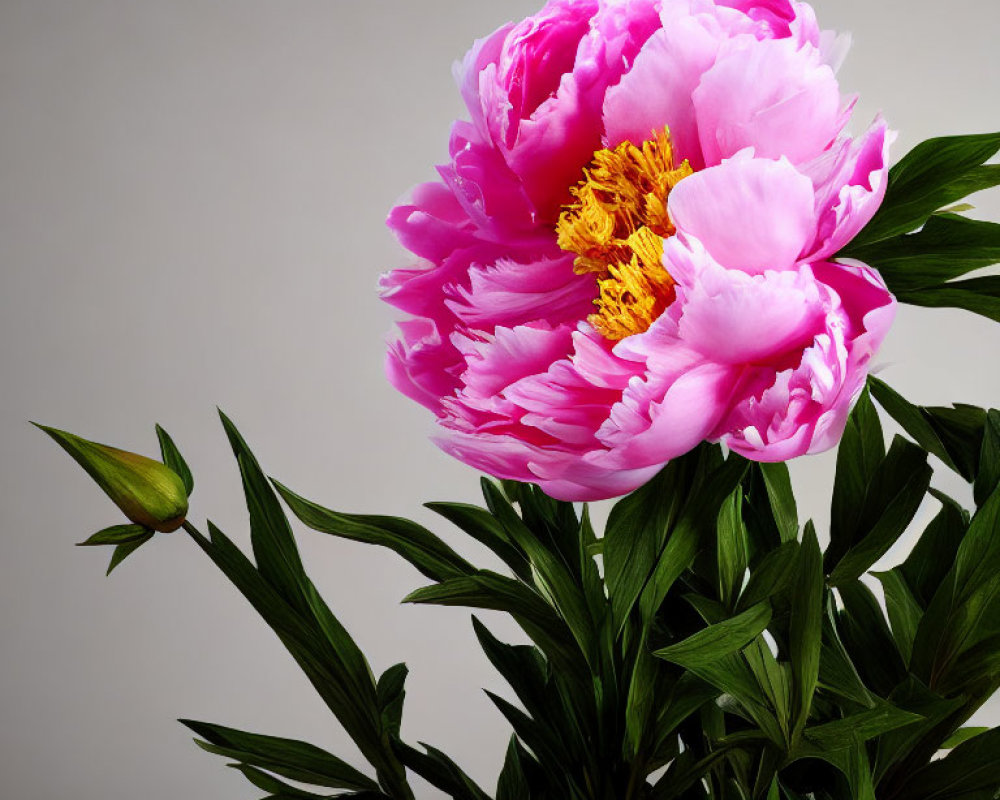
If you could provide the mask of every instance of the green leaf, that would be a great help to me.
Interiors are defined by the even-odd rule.
[[[403,707],[405,698],[405,681],[408,674],[408,669],[405,663],[399,663],[386,670],[379,679],[376,686],[377,703],[380,709],[384,727],[390,735],[398,738],[400,731]]]
[[[873,574],[881,582],[885,594],[887,610],[894,638],[904,662],[909,665],[913,644],[923,611],[907,584],[903,572],[898,569]]]
[[[403,798],[412,798],[402,766],[389,748],[388,739],[383,729],[382,710],[378,705],[375,681],[367,662],[357,645],[328,609],[304,573],[297,576],[297,586],[292,597],[282,594],[218,528],[209,523],[210,540],[191,529],[187,530],[194,540],[243,594],[278,636],[324,701],[378,773],[379,780],[389,794]]]
[[[738,488],[724,502],[718,516],[716,557],[718,570],[719,592],[720,601],[728,608],[734,608],[738,596],[742,588],[748,562],[748,535],[742,517],[742,491]]]
[[[242,773],[247,780],[259,789],[270,793],[265,800],[330,800],[332,795],[310,792],[288,784],[261,770],[244,764],[237,763],[227,765]],[[348,795],[344,794],[337,795],[337,798],[366,796],[370,798],[384,798],[380,793],[366,793],[361,795],[355,794]]]
[[[531,582],[531,568],[526,556],[510,539],[499,522],[487,510],[470,504],[434,502],[425,504],[425,507],[449,520],[457,527],[488,548],[495,554],[522,580]]]
[[[948,214],[932,216],[919,232],[892,238],[860,248],[852,248],[852,256],[878,269],[892,293],[916,292],[938,286],[975,270],[1000,262],[1000,225]]]
[[[297,740],[255,734],[209,723],[183,719],[179,721],[196,733],[203,741],[195,740],[206,751],[237,760],[244,764],[261,768],[295,781],[325,787],[358,790],[378,790],[378,783],[339,758],[313,745]]]
[[[347,514],[330,510],[301,497],[273,478],[272,483],[295,516],[309,528],[345,539],[386,547],[400,555],[431,580],[441,581],[470,574],[476,570],[436,536],[418,524],[405,519],[386,516]]]
[[[939,495],[938,499],[942,501],[942,508],[924,531],[902,565],[898,569],[922,610],[926,609],[951,568],[968,525],[967,513],[956,504]]]
[[[798,557],[799,545],[797,541],[790,541],[769,552],[760,559],[755,568],[751,570],[749,578],[738,603],[737,610],[742,611],[783,591],[795,573],[794,566]]]
[[[978,726],[962,727],[957,731],[944,742],[941,747],[943,749],[952,749],[962,744],[979,735],[990,731],[990,727]]]
[[[640,596],[640,608],[643,618],[648,621],[653,618],[673,584],[684,572],[702,547],[716,520],[718,512],[725,500],[740,483],[747,471],[749,462],[735,454],[714,468],[703,466],[705,476],[696,489],[691,492],[656,561],[653,571]],[[718,455],[717,450],[703,451],[702,463],[708,462],[713,452]]]
[[[484,478],[482,484],[488,507],[504,528],[507,534],[527,555],[533,570],[534,583],[545,598],[560,614],[578,644],[588,663],[592,664],[596,656],[595,624],[581,586],[575,577],[570,565],[562,560],[562,554],[549,549],[524,523],[495,485]],[[573,555],[573,561],[577,562],[579,555],[578,549]]]
[[[969,311],[995,321],[1000,321],[1000,276],[983,276],[924,288],[919,290],[898,292],[897,299],[901,302],[923,307],[936,308],[956,308]]]
[[[780,533],[782,544],[798,539],[799,527],[796,503],[787,465],[783,461],[774,463],[760,463],[759,468],[764,479],[765,484],[774,519]]]
[[[394,746],[402,761],[405,765],[437,788],[445,792],[455,800],[491,800],[488,795],[445,754],[439,750],[421,742],[425,754],[395,739]]]
[[[819,676],[825,586],[822,560],[822,555],[813,525],[810,521],[806,526],[799,554],[796,578],[791,598],[792,602],[789,637],[794,704],[792,715],[794,742],[805,728]]]
[[[914,641],[912,671],[934,688],[946,677],[964,651],[975,645],[984,634],[993,633],[986,625],[992,605],[1000,592],[1000,538],[995,534],[1000,526],[1000,488],[998,488],[974,516],[956,554],[955,562],[935,594],[921,621]]]
[[[978,506],[983,505],[1000,483],[1000,411],[991,409],[987,412],[978,468],[975,478],[974,487],[974,499]]]
[[[113,553],[105,575],[110,575],[112,571],[130,555],[140,547],[151,539],[154,535],[152,531],[147,531],[146,533],[127,542],[118,544]]]
[[[853,663],[858,670],[866,686],[879,695],[886,696],[905,678],[906,670],[878,601],[868,587],[856,580],[841,584],[837,588],[844,606],[839,615],[839,633]]]
[[[149,539],[152,531],[144,526],[135,524],[113,526],[103,529],[92,535],[83,542],[79,542],[77,546],[93,546],[129,544],[137,541],[141,543]]]
[[[831,508],[831,542],[826,555],[828,565],[836,562],[854,542],[857,525],[864,503],[868,488],[885,456],[884,434],[867,387],[862,393],[850,415],[838,449],[835,480]]]
[[[510,740],[502,770],[498,779],[496,794],[496,800],[530,800],[534,795],[530,788],[515,735]]]
[[[620,630],[639,597],[659,557],[670,530],[684,502],[696,461],[696,454],[673,460],[653,478],[643,486],[617,502],[610,512],[603,537],[603,556],[606,586],[611,603],[613,616]]]
[[[180,477],[188,497],[192,494],[194,486],[193,476],[188,465],[171,437],[158,423],[155,428],[159,442],[163,463],[176,473]]]
[[[851,747],[861,742],[880,736],[885,733],[920,721],[924,719],[921,715],[900,709],[885,701],[879,701],[874,708],[836,720],[807,728],[804,732],[805,741],[823,750],[837,750]]]
[[[932,408],[916,406],[910,403],[883,382],[875,378],[869,378],[869,384],[873,395],[882,406],[921,447],[941,459],[943,463],[970,482],[976,474],[986,416],[986,412],[974,406],[958,405],[953,408]]]
[[[960,797],[968,793],[983,791],[995,794],[1000,786],[1000,760],[996,757],[1000,749],[1000,728],[978,735],[957,746],[944,758],[933,762],[914,773],[906,785],[907,796],[919,800],[942,800]]]
[[[441,583],[416,590],[406,597],[403,602],[488,609],[503,611],[511,615],[527,634],[555,665],[589,686],[591,682],[590,671],[585,668],[579,647],[571,635],[565,623],[552,607],[533,590],[517,580],[488,571],[482,570],[469,576],[451,579]]]
[[[276,496],[255,457],[230,419],[220,410],[219,415],[240,469],[248,512],[250,516],[252,548],[260,574],[295,607],[304,611],[307,605],[303,595],[301,578],[304,572],[293,534]]]
[[[710,626],[673,645],[654,651],[654,655],[689,669],[708,665],[723,657],[737,652],[748,646],[750,642],[765,630],[771,618],[771,607],[766,603],[761,603],[742,613],[722,622]]]
[[[836,586],[856,579],[888,551],[906,529],[916,513],[928,489],[933,469],[927,464],[927,454],[917,446],[897,436],[887,455],[876,471],[868,488],[853,537],[854,543],[842,557],[835,562],[830,574],[830,584]]]
[[[885,198],[877,214],[841,255],[851,255],[864,245],[914,230],[924,224],[935,211],[962,199],[972,193],[1000,183],[1000,168],[982,165],[1000,149],[1000,133],[979,135],[943,137],[929,140],[918,145],[890,170]]]

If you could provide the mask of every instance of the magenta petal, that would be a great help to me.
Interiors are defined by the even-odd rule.
[[[895,137],[883,119],[877,118],[867,132],[857,140],[848,139],[816,161],[802,168],[812,178],[816,187],[816,211],[818,222],[816,239],[803,255],[818,261],[833,256],[856,236],[872,218],[882,203],[887,186],[889,165],[889,149]]]
[[[694,174],[680,182],[669,196],[669,212],[680,234],[698,238],[716,261],[723,266],[755,273],[771,269],[790,269],[805,246],[815,236],[814,197],[812,183],[786,160],[773,161],[741,155],[736,158]]]
[[[497,326],[514,327],[543,318],[552,324],[567,323],[574,324],[590,313],[597,290],[596,282],[591,275],[577,275],[573,269],[573,256],[565,255],[560,258],[524,262],[502,259],[493,264],[475,265],[469,270],[469,286],[456,287],[454,299],[446,301],[449,308],[465,325],[478,330],[490,331]]]
[[[458,375],[461,358],[456,348],[441,336],[433,322],[424,318],[398,322],[399,333],[394,337],[390,338],[385,367],[389,382],[400,392],[435,412],[440,412],[442,398],[452,394],[459,385]]]

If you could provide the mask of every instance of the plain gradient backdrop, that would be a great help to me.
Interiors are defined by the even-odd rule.
[[[355,750],[270,632],[185,535],[159,537],[105,581],[106,551],[74,549],[73,543],[122,517],[59,448],[27,424],[30,418],[148,454],[155,453],[154,421],[171,431],[196,473],[192,519],[210,517],[243,545],[248,538],[238,476],[213,410],[219,404],[240,425],[267,470],[299,492],[334,508],[411,516],[432,526],[465,555],[491,562],[421,506],[427,500],[476,501],[478,476],[431,445],[428,413],[391,391],[382,374],[383,340],[394,316],[373,293],[377,274],[407,260],[382,223],[391,205],[446,157],[449,122],[462,113],[450,68],[472,42],[506,21],[535,11],[540,0],[85,0],[1,0],[0,5],[0,365],[2,452],[0,459],[0,797],[22,800],[233,799],[260,795],[222,760],[199,752],[175,717],[191,717],[315,742],[361,764]],[[491,789],[509,731],[480,688],[503,689],[479,653],[464,610],[402,606],[397,601],[424,582],[419,574],[388,552],[304,531],[299,541],[317,584],[379,671],[403,659],[411,666],[403,735],[442,747]],[[999,4],[994,0],[815,0],[823,26],[854,32],[854,48],[841,74],[844,90],[860,92],[855,131],[882,109],[900,134],[896,158],[925,137],[1000,129]],[[966,313],[903,308],[881,355],[885,377],[915,402],[1000,405],[1000,326]],[[833,459],[828,455],[798,461],[792,468],[803,511],[825,526]],[[1000,220],[999,192],[978,198],[976,215]],[[520,638],[508,621],[486,614],[498,635]],[[943,473],[935,483],[967,500],[967,490]],[[1000,702],[979,715],[1000,724]],[[441,796],[420,784],[420,798]],[[900,560],[899,547],[882,564]]]

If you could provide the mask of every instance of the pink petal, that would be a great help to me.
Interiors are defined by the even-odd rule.
[[[721,31],[708,31],[699,18],[683,17],[653,35],[639,53],[632,67],[619,83],[608,91],[603,108],[606,145],[613,148],[625,140],[639,145],[668,125],[678,160],[687,158],[696,169],[702,166],[694,107],[691,97],[703,74],[714,62],[721,40]]]
[[[736,364],[758,362],[779,363],[811,343],[814,336],[823,329],[824,318],[831,303],[840,301],[831,298],[832,293],[816,281],[808,266],[794,271],[768,272],[752,276],[740,271],[724,269],[706,259],[696,284],[684,292],[682,313],[679,322],[679,338],[710,360],[720,363]]]
[[[513,327],[540,319],[556,324],[564,322],[574,324],[592,311],[598,286],[592,275],[577,275],[573,269],[573,255],[567,254],[560,258],[539,260],[525,263],[502,258],[493,264],[472,266],[469,271],[469,286],[456,287],[455,298],[445,301],[451,311],[467,326],[488,332],[497,326]]]
[[[766,270],[791,268],[804,247],[815,235],[813,184],[784,158],[778,161],[749,157],[745,153],[716,167],[711,167],[682,180],[669,195],[668,210],[679,232],[699,239],[714,259],[723,266],[758,273]]]
[[[831,257],[854,238],[872,218],[883,201],[887,185],[889,165],[889,149],[896,136],[880,116],[862,137],[856,140],[845,139],[839,146],[802,169],[814,180],[816,194],[817,234],[815,240],[802,256],[819,260]]]
[[[819,50],[811,45],[800,46],[792,39],[758,41],[748,37],[740,37],[725,43],[715,64],[703,77],[693,96],[705,164],[713,165],[747,147],[753,147],[758,156],[773,158],[784,157],[797,164],[815,158],[835,140],[847,119],[833,70],[823,62]]]

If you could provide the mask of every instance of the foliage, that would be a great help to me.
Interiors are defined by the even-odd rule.
[[[1000,732],[966,724],[1000,686],[1000,414],[967,405],[916,407],[874,378],[851,413],[839,451],[826,548],[812,522],[800,522],[786,465],[752,463],[706,443],[670,463],[651,481],[616,504],[601,537],[592,528],[587,508],[550,499],[537,486],[482,480],[483,506],[432,502],[428,507],[499,558],[507,573],[478,568],[424,526],[399,518],[333,512],[268,479],[231,421],[221,418],[241,472],[250,520],[253,560],[210,522],[207,537],[186,521],[185,530],[271,627],[368,762],[360,767],[303,742],[186,720],[204,750],[224,756],[271,800],[326,797],[413,800],[408,775],[417,774],[455,800],[847,800],[987,800],[1000,797]],[[392,665],[378,676],[306,575],[281,499],[303,524],[322,533],[389,548],[430,582],[407,596],[406,602],[504,611],[517,621],[530,644],[505,644],[474,616],[471,622],[486,657],[510,686],[518,703],[489,695],[513,731],[497,787],[481,788],[439,749],[403,739],[406,666]],[[921,146],[893,170],[885,206],[847,254],[878,266],[901,299],[921,305],[957,305],[998,319],[989,278],[953,279],[1000,259],[1000,226],[932,213],[969,192],[1000,181],[995,167],[981,165],[1000,147],[1000,135],[939,140]],[[938,509],[903,562],[887,571],[869,572],[908,529],[925,503]],[[83,544],[116,546],[115,563],[153,536],[145,527],[118,525],[95,534]],[[970,484],[976,507],[968,510],[932,487],[931,455]],[[191,473],[170,437],[158,428],[164,462],[191,492]],[[888,446],[874,399],[905,431]]]

